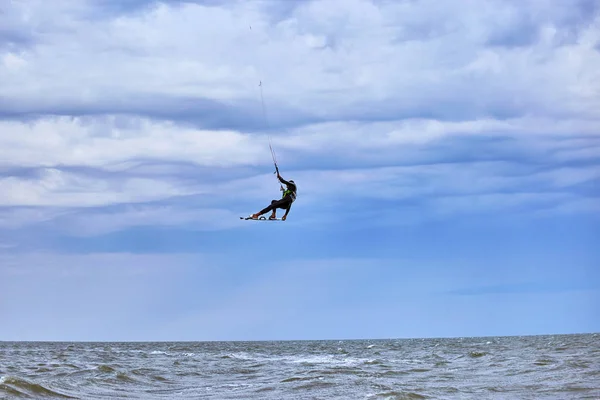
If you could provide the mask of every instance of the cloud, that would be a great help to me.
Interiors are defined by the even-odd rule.
[[[54,231],[73,236],[92,236],[101,235],[134,227],[174,227],[188,229],[196,231],[208,231],[228,229],[239,226],[239,215],[229,209],[204,207],[200,208],[157,205],[150,205],[100,208],[94,210],[78,211],[56,218],[49,225]]]
[[[600,8],[595,0],[556,1],[472,0],[463,2],[362,0],[276,1],[35,0],[2,2],[0,6],[0,254],[0,292],[2,321],[9,321],[5,337],[36,340],[42,326],[46,340],[226,339],[308,336],[431,334],[476,333],[555,330],[568,320],[573,327],[588,326],[598,292],[578,290],[595,276],[593,252],[588,251],[598,212],[600,149]],[[268,144],[273,143],[283,177],[297,181],[300,192],[288,225],[239,221],[238,216],[259,210],[280,196]],[[563,319],[551,326],[538,316],[559,309]],[[85,250],[152,252],[148,254],[89,253]],[[440,304],[451,304],[456,313],[441,312]],[[474,221],[486,221],[476,229],[464,228]],[[477,294],[478,303],[457,294]],[[513,321],[527,321],[517,329],[508,327]],[[172,253],[185,248],[195,254]]]
[[[85,207],[126,202],[127,203],[154,200],[188,193],[185,189],[176,187],[166,182],[148,179],[118,179],[102,180],[54,169],[47,169],[38,180],[21,179],[10,177],[0,180],[0,189],[3,193],[1,206],[40,206]]]
[[[190,161],[202,165],[218,166],[224,163],[229,166],[239,163],[253,164],[264,151],[264,139],[251,137],[234,131],[209,131],[177,126],[170,122],[164,122],[135,118],[97,118],[89,119],[62,117],[34,121],[28,124],[12,121],[0,122],[0,143],[10,150],[2,160],[2,164],[12,166],[54,166],[58,165],[101,166],[139,160]]]
[[[57,229],[82,234],[94,234],[137,226],[192,224],[209,229],[234,227],[236,217],[261,208],[280,195],[275,178],[268,172],[261,172],[268,167],[245,170],[207,170],[193,163],[175,163],[177,152],[165,164],[156,159],[153,163],[128,161],[127,152],[120,160],[107,151],[105,157],[113,157],[108,167],[70,168],[43,168],[10,175],[0,179],[0,186],[4,194],[0,199],[5,207],[20,207],[14,212],[8,208],[0,220],[0,226],[13,229],[51,220]],[[580,205],[582,212],[590,212],[587,202],[599,194],[587,186],[600,179],[595,164],[555,164],[550,167],[540,167],[548,162],[548,149],[561,150],[578,147],[580,142],[548,141],[553,145],[541,146],[533,153],[538,155],[540,162],[535,162],[531,148],[526,148],[526,157],[521,152],[521,148],[512,143],[491,158],[506,159],[502,161],[465,160],[449,151],[452,145],[446,145],[443,154],[434,154],[412,161],[400,160],[408,165],[397,166],[393,150],[401,151],[404,145],[390,146],[369,158],[350,158],[356,166],[306,168],[307,162],[314,153],[308,152],[305,160],[294,160],[299,168],[283,171],[285,177],[295,179],[299,184],[298,210],[314,208],[315,217],[332,210],[370,208],[376,204],[387,204],[386,209],[398,208],[398,218],[408,221],[402,210],[408,205],[420,207],[419,221],[425,216],[452,215],[508,210],[557,209],[569,203],[572,211]],[[96,159],[88,156],[87,163],[101,165],[103,154]],[[49,207],[48,211],[28,207]],[[425,146],[430,147],[440,142],[433,141]],[[379,164],[373,164],[378,153]],[[208,165],[217,158],[205,160]]]
[[[567,6],[553,2],[480,1],[461,4],[439,4],[431,0],[398,2],[358,0],[259,2],[188,1],[162,2],[135,0],[125,2],[65,1],[50,5],[44,2],[10,2],[2,6],[0,24],[0,74],[8,78],[0,81],[0,147],[5,150],[0,161],[0,228],[19,229],[38,223],[82,234],[104,233],[135,226],[184,224],[189,220],[211,229],[226,229],[231,223],[220,223],[245,209],[260,209],[278,195],[267,142],[272,139],[285,177],[293,176],[300,185],[298,213],[319,206],[315,218],[331,209],[356,210],[384,203],[388,213],[400,213],[397,206],[418,208],[420,216],[528,209],[590,212],[597,192],[590,188],[598,178],[600,86],[600,19],[597,4],[581,0]],[[268,120],[263,120],[259,89],[263,89]]]
[[[233,3],[210,6],[198,2],[156,3],[129,14],[109,14],[97,20],[90,17],[103,10],[98,2],[61,2],[52,6],[9,3],[7,15],[19,22],[10,32],[32,32],[34,46],[10,54],[21,59],[21,68],[3,66],[9,77],[1,86],[6,109],[13,113],[93,113],[93,108],[107,113],[132,112],[148,115],[159,111],[164,119],[191,119],[205,107],[203,101],[222,103],[233,110],[229,114],[256,106],[258,80],[264,81],[270,112],[276,124],[290,123],[293,110],[311,122],[354,118],[429,117],[460,119],[488,116],[554,115],[559,114],[593,116],[598,105],[598,75],[600,56],[594,49],[598,38],[597,13],[584,14],[579,11],[587,2],[571,11],[553,3],[532,3],[523,8],[520,2],[476,1],[459,7],[428,2],[374,2],[363,0],[339,1],[329,0],[316,2],[301,2],[272,20],[272,3]],[[522,25],[540,33],[526,40],[527,47],[488,47],[489,42],[502,43],[516,39],[502,39]],[[566,44],[557,38],[562,27],[577,24],[576,39]],[[582,25],[581,15],[588,16]],[[217,114],[227,110],[215,108]]]

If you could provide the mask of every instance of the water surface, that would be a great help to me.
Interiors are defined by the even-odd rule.
[[[106,343],[28,342],[0,342],[0,399],[26,398],[129,399],[424,399],[600,399],[600,334],[544,336],[434,339],[327,341]]]

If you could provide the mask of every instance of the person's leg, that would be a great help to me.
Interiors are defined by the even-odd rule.
[[[282,216],[282,220],[285,221],[290,210],[292,203],[290,202],[285,209],[286,211],[284,215]]]
[[[277,200],[273,200],[271,203],[272,211],[271,216],[268,218],[273,219],[277,218],[276,217],[276,212],[277,206],[275,205],[279,202]]]
[[[286,212],[283,219],[284,220],[288,213],[292,203],[291,198],[287,197],[286,197],[277,202],[277,203],[276,207],[281,209],[286,210]],[[273,209],[273,213],[271,217],[269,218],[274,219],[276,218],[275,212],[275,209]]]
[[[276,208],[286,208],[288,203],[288,199],[282,199],[278,200],[272,200],[271,204],[262,210],[257,213],[252,215],[253,218],[257,218],[262,215],[270,211],[273,211],[271,217],[274,217],[276,212]]]

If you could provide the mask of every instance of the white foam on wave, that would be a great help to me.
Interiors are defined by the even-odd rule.
[[[234,353],[224,353],[220,356],[226,356],[236,361],[268,363],[276,362],[277,363],[304,364],[326,365],[330,366],[347,367],[351,367],[376,361],[376,359],[368,358],[361,358],[349,357],[338,354],[327,354],[323,355],[313,354],[284,355],[280,356],[270,356],[245,352],[238,352]]]
[[[315,356],[286,357],[288,360],[294,363],[307,363],[316,364],[325,363],[329,363],[333,361],[333,356],[331,355],[325,355],[321,356],[317,355],[313,355]]]
[[[284,361],[287,361],[298,364],[298,363],[307,364],[324,364],[338,366],[355,366],[365,362],[366,359],[361,359],[349,357],[345,357],[341,358],[337,356],[333,355],[311,355],[307,356],[286,357]]]
[[[249,355],[247,352],[237,352],[235,353],[230,353],[224,354],[227,356],[234,359],[245,360],[243,361],[254,360],[259,360],[259,358],[258,357]],[[266,360],[269,360],[273,358],[267,357]]]
[[[272,362],[298,364],[321,364],[339,366],[356,366],[368,361],[369,359],[356,358],[350,357],[340,357],[340,355],[334,355],[330,354],[326,355],[304,355],[282,356],[271,356],[253,355],[246,352],[237,352],[235,353],[228,353],[224,355],[232,359],[243,361],[262,362]]]

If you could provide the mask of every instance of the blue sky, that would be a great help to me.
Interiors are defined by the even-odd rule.
[[[350,0],[292,1],[57,1],[4,2],[0,9],[0,321],[0,340],[243,340],[383,338],[542,334],[600,331],[600,189],[600,2],[592,0],[563,2],[478,0],[465,2]],[[280,196],[269,149],[269,136],[276,151],[282,176],[298,183],[298,198],[285,223],[242,221],[238,217],[256,212]],[[266,122],[261,112],[260,80],[267,110]]]

